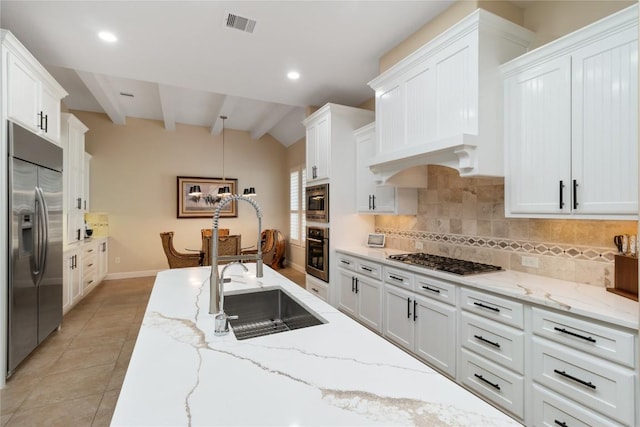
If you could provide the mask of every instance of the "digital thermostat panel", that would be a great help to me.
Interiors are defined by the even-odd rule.
[[[383,234],[378,234],[370,233],[368,236],[368,243],[367,243],[369,247],[377,247],[381,248],[385,246],[385,235]]]

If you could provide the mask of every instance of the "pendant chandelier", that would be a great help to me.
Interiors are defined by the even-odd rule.
[[[230,188],[226,183],[225,164],[225,121],[228,117],[224,115],[219,116],[222,121],[222,154],[221,158],[222,162],[222,178],[223,184],[218,190],[217,194],[216,201],[219,201],[223,198],[232,195]],[[201,186],[197,185],[193,185],[189,189],[188,195],[196,197],[202,196]],[[256,192],[254,187],[248,187],[243,190],[243,195],[249,197],[256,196]]]

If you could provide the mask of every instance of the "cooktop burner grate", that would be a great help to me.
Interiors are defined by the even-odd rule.
[[[488,272],[500,271],[502,267],[446,257],[423,253],[408,253],[406,254],[389,255],[388,259],[399,261],[409,264],[460,275],[467,275]]]

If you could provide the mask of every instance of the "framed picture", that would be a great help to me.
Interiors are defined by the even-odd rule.
[[[220,201],[218,194],[218,189],[224,186],[228,186],[232,194],[237,194],[237,179],[231,178],[215,178],[195,177],[177,176],[177,218],[211,218]],[[224,207],[220,214],[220,218],[229,217],[237,217],[237,201],[233,201]],[[190,195],[193,188],[199,187],[201,195]]]

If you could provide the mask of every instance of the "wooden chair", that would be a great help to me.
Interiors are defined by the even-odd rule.
[[[241,235],[229,235],[229,229],[218,229],[218,255],[239,255],[241,252]],[[202,241],[202,247],[201,251],[204,255],[203,265],[207,266],[211,265],[211,256],[210,252],[212,235],[212,229],[201,229]],[[223,262],[218,263],[223,265]]]
[[[200,253],[183,253],[179,252],[174,248],[173,239],[174,232],[162,232],[160,235],[164,251],[171,269],[175,268],[192,267],[203,266],[205,254],[201,251]]]
[[[263,263],[276,270],[283,267],[286,244],[284,236],[280,231],[273,229],[268,229],[261,232],[261,246]],[[242,251],[242,254],[253,254],[257,253],[257,249],[247,249]]]

